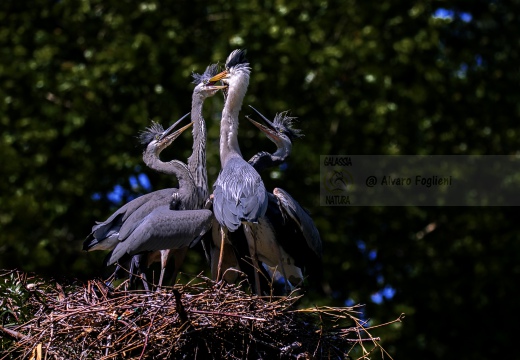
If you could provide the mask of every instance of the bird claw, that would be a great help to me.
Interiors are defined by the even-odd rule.
[[[172,200],[170,202],[170,210],[178,210],[179,198],[179,197],[178,193],[173,193],[172,196]]]
[[[206,201],[204,207],[204,209],[210,210],[212,208],[213,204],[214,195],[212,194],[211,193],[209,197]]]

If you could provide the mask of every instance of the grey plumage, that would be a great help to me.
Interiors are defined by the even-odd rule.
[[[284,190],[280,188],[276,188],[273,190],[273,194],[277,199],[279,208],[286,222],[291,221],[292,220],[303,236],[306,242],[307,247],[315,253],[317,257],[321,258],[322,254],[322,244],[318,229],[316,227],[309,213],[288,193]]]
[[[152,124],[144,130],[139,133],[138,139],[141,145],[142,145],[146,148],[154,139],[158,139],[164,132],[165,131],[163,127],[160,123],[153,121],[152,120]]]
[[[228,91],[222,115],[220,135],[220,154],[222,169],[213,187],[214,201],[214,213],[219,224],[231,231],[235,231],[242,222],[255,223],[265,213],[267,205],[267,193],[261,177],[255,169],[243,159],[237,140],[238,122],[238,116],[249,81],[250,68],[245,57],[245,51],[236,50],[231,53],[226,61],[226,76],[223,81],[228,84]]]
[[[200,209],[208,196],[205,147],[206,143],[206,130],[202,112],[203,103],[206,98],[215,94],[221,88],[208,80],[218,72],[217,64],[208,66],[203,74],[193,74],[195,86],[192,102],[193,140],[193,151],[186,165],[176,160],[166,163],[159,161],[159,153],[175,139],[164,141],[176,124],[166,130],[158,123],[153,122],[150,127],[140,133],[139,141],[147,147],[142,159],[148,166],[157,171],[177,176],[180,188],[163,189],[143,196],[123,206],[104,222],[96,224],[84,244],[84,250],[104,249],[109,250],[114,249],[107,259],[107,263],[112,263],[121,258],[123,254],[135,254],[140,251],[160,250],[158,246],[162,247],[161,254],[148,253],[148,261],[143,261],[140,254],[138,261],[131,260],[131,264],[138,263],[143,266],[158,259],[162,262],[161,283],[165,265],[172,251],[176,254],[177,262],[183,262],[185,250],[176,252],[176,248],[184,248],[191,242],[190,237],[198,232],[200,226],[206,229],[208,210],[188,213],[195,218],[186,217],[187,213],[179,214],[166,208],[169,207],[178,210],[189,210]],[[149,227],[154,221],[158,222],[156,229]],[[174,239],[164,240],[168,233]],[[175,264],[177,269],[180,264]]]
[[[193,79],[192,83],[196,85],[203,85],[201,86],[207,85],[209,81],[213,76],[217,75],[219,68],[218,69],[218,64],[210,64],[202,74],[194,73],[192,73],[192,77]]]
[[[146,251],[154,251],[168,249],[177,249],[191,246],[193,241],[199,238],[211,227],[212,214],[210,210],[194,210],[174,211],[170,210],[169,205],[164,205],[155,208],[135,226],[135,231],[129,232],[119,237],[120,242],[106,259],[107,265],[112,265],[126,254],[135,254]]]
[[[267,206],[267,193],[263,182],[256,172],[251,173],[252,166],[240,158],[233,158],[228,161],[227,167],[222,170],[214,186],[214,199],[213,210],[218,222],[229,230],[234,231],[238,229],[242,222],[257,222],[259,218],[265,213]]]
[[[252,106],[250,106],[262,119],[266,125],[263,125],[253,120],[248,116],[245,117],[249,120],[267,136],[277,147],[276,151],[272,153],[261,151],[254,155],[248,162],[259,172],[267,168],[282,164],[289,155],[292,149],[292,140],[302,137],[301,130],[294,128],[293,123],[296,118],[288,116],[288,110],[275,115],[275,119],[271,121],[268,119]]]
[[[235,49],[237,50],[232,51],[226,60],[226,61],[225,65],[227,69],[234,68],[232,67],[249,66],[248,61],[246,57],[247,51],[245,50],[239,49]]]
[[[268,205],[265,215],[260,220],[256,228],[257,240],[257,253],[260,260],[274,271],[280,272],[294,287],[303,281],[303,271],[305,267],[313,278],[319,277],[321,269],[322,244],[318,230],[308,212],[288,193],[284,189],[276,188],[268,196]],[[270,121],[257,110],[252,108],[263,119],[265,126],[250,119],[255,125],[267,135],[269,139],[277,145],[276,153],[260,152],[250,159],[249,163],[259,171],[263,169],[275,166],[285,161],[292,151],[292,140],[302,136],[299,130],[293,128],[293,118],[289,118],[283,113],[276,116],[274,121]]]
[[[267,193],[261,177],[255,169],[243,159],[238,143],[237,135],[238,131],[238,116],[249,82],[250,69],[245,56],[245,52],[241,50],[235,50],[228,57],[225,64],[226,70],[212,78],[211,81],[222,80],[228,87],[223,110],[220,129],[220,149],[221,171],[213,187],[213,208],[215,217],[221,228],[220,235],[220,241],[214,238],[214,245],[220,248],[219,262],[216,278],[220,278],[220,271],[224,255],[224,247],[228,242],[226,234],[237,230],[241,222],[246,230],[246,236],[252,259],[253,265],[258,268],[255,247],[254,231],[251,230],[265,213],[267,206]],[[254,277],[259,278],[256,272]]]
[[[271,129],[275,132],[287,137],[291,142],[295,139],[300,138],[304,136],[301,130],[293,127],[294,123],[297,118],[289,116],[289,112],[288,110],[275,114],[274,120],[271,121],[257,110],[253,106],[249,105],[250,108],[254,110]]]
[[[99,222],[93,226],[92,230],[83,243],[83,249],[88,251],[97,250],[110,250],[126,246],[120,244],[132,234],[139,234],[139,226],[157,207],[168,206],[172,200],[172,197],[182,199],[181,203],[189,205],[192,201],[190,195],[190,188],[193,193],[194,185],[185,164],[175,160],[165,163],[159,160],[159,153],[173,142],[189,125],[184,127],[170,135],[163,137],[164,133],[160,133],[160,125],[152,124],[153,125],[141,134],[141,138],[152,139],[143,153],[143,159],[147,165],[153,166],[157,170],[172,175],[176,175],[179,181],[179,189],[172,188],[155,191],[137,198],[119,208],[105,222]],[[175,125],[184,119],[183,116]]]
[[[168,188],[166,189],[158,190],[141,196],[127,203],[114,212],[108,219],[103,222],[98,222],[92,227],[92,231],[87,237],[83,244],[83,250],[87,251],[100,250],[112,250],[119,240],[119,234],[132,232],[142,219],[152,212],[156,207],[169,205],[172,199],[172,193],[178,190],[175,188]]]
[[[192,99],[192,107],[191,114],[193,125],[192,133],[193,137],[193,144],[192,153],[187,161],[188,170],[193,177],[197,191],[198,200],[196,208],[202,208],[209,196],[208,185],[206,161],[206,142],[207,134],[206,125],[202,113],[203,104],[206,98],[213,96],[220,89],[224,86],[217,86],[210,82],[210,78],[216,75],[218,71],[218,65],[214,64],[207,67],[203,74],[192,74],[193,81],[196,85],[193,92]]]
[[[303,281],[303,269],[308,268],[313,275],[320,274],[322,250],[322,244],[319,232],[307,211],[288,193],[283,189],[275,188],[269,196],[269,204],[264,219],[260,224],[259,234],[261,234],[259,242],[278,244],[281,248],[280,252],[272,251],[268,254],[263,254],[270,266],[277,265],[279,271],[284,271],[286,279],[295,286]],[[249,161],[256,169],[260,166],[271,167],[285,161],[292,151],[292,140],[302,136],[301,131],[293,128],[293,118],[278,114],[272,123],[257,110],[253,108],[263,119],[267,126],[255,125],[267,135],[269,139],[276,144],[277,149],[274,154],[264,153],[260,156],[255,156]],[[273,249],[275,246],[267,246],[266,249]]]
[[[207,231],[210,227],[212,214],[206,210],[199,210],[185,214],[170,209],[173,197],[177,209],[183,210],[195,207],[197,203],[197,194],[195,185],[186,165],[179,161],[162,162],[159,158],[160,152],[169,145],[184,131],[188,128],[191,124],[171,133],[177,124],[185,118],[183,117],[171,127],[161,133],[162,126],[153,123],[140,137],[142,141],[151,140],[143,154],[143,160],[145,164],[157,171],[176,176],[179,182],[179,188],[159,190],[136,199],[120,208],[110,217],[105,222],[96,224],[85,241],[83,246],[85,250],[112,250],[105,260],[107,265],[111,265],[127,255],[133,256],[145,251],[166,251],[165,256],[161,256],[162,262],[162,269],[159,284],[161,283],[168,258],[169,251],[185,248],[194,240],[202,236],[201,231]],[[137,261],[144,266],[144,261]]]

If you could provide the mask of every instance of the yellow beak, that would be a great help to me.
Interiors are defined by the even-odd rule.
[[[219,81],[223,79],[228,75],[228,71],[226,70],[225,70],[221,72],[209,79],[208,82],[211,83]]]

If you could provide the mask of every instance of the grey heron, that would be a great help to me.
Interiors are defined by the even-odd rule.
[[[292,140],[302,137],[301,130],[293,128],[293,121],[297,118],[288,116],[288,110],[275,115],[274,121],[271,121],[252,106],[248,105],[262,118],[266,125],[263,125],[253,120],[248,116],[245,117],[266,135],[277,147],[276,151],[272,153],[261,151],[256,154],[248,161],[256,170],[260,172],[266,169],[282,164],[290,154],[292,150]]]
[[[321,266],[322,244],[319,232],[308,212],[286,191],[280,188],[274,188],[272,193],[269,193],[269,203],[264,222],[260,222],[264,229],[260,243],[274,242],[280,245],[282,255],[278,269],[285,270],[289,280],[294,287],[303,281],[302,268],[312,269],[311,274],[318,273]],[[276,153],[270,154],[265,152],[252,158],[249,162],[256,168],[260,166],[271,167],[282,163],[290,155],[293,140],[302,136],[301,131],[292,127],[293,118],[288,116],[286,112],[277,114],[272,122],[251,106],[256,113],[261,116],[267,126],[262,125],[247,117],[254,124],[267,135],[267,137],[277,145]],[[273,256],[269,257],[273,263]]]
[[[176,188],[168,188],[166,189],[158,190],[141,196],[127,203],[114,212],[108,219],[102,222],[98,222],[92,227],[92,231],[83,242],[83,250],[87,251],[100,250],[112,250],[119,241],[120,232],[130,232],[134,230],[136,226],[158,206],[167,205],[171,203],[172,195],[179,190]],[[140,141],[147,145],[143,154],[143,160],[149,158],[151,153],[155,153],[158,149],[157,144],[164,131],[161,125],[154,123],[147,130],[141,133]],[[190,114],[186,114],[173,125],[177,125]],[[179,136],[180,132],[174,133]]]
[[[212,214],[210,210],[201,209],[197,210],[186,209],[181,205],[181,210],[177,211],[171,210],[168,203],[160,205],[156,203],[147,202],[144,209],[138,209],[130,214],[121,224],[120,228],[115,232],[111,222],[95,225],[92,235],[98,230],[102,229],[109,230],[110,235],[98,242],[95,236],[90,236],[90,242],[83,245],[89,250],[104,249],[112,249],[105,260],[106,265],[112,265],[125,256],[138,254],[144,252],[153,252],[158,250],[181,249],[186,248],[208,231],[211,225]],[[179,187],[175,193],[176,200],[179,204],[189,204],[193,202],[196,187],[186,165],[178,160],[164,162],[159,159],[160,152],[169,145],[184,131],[188,128],[190,124],[170,134],[174,127],[168,128],[165,132],[159,124],[154,123],[147,131],[145,137],[154,134],[143,155],[143,159],[147,165],[157,171],[176,176],[179,182]],[[162,280],[165,265],[163,262],[160,281]],[[119,213],[116,217],[122,218],[125,214]]]
[[[196,85],[193,92],[192,97],[191,119],[193,123],[192,135],[193,139],[192,153],[187,160],[187,165],[189,172],[192,176],[196,188],[190,202],[177,200],[177,192],[173,193],[170,209],[175,210],[198,209],[203,208],[208,197],[208,186],[206,162],[206,151],[207,131],[205,121],[202,114],[203,105],[206,98],[213,96],[221,89],[225,88],[225,86],[219,86],[210,81],[210,78],[216,75],[218,71],[218,64],[212,64],[206,68],[203,74],[199,74],[193,73],[193,83]],[[175,267],[173,275],[173,279],[175,279],[184,260],[187,250],[187,246],[181,249],[163,250],[158,254],[150,254],[147,263],[150,264],[155,261],[159,261],[163,264],[166,264],[170,256],[174,255],[174,263]],[[163,265],[159,285],[162,284],[162,276],[164,272],[165,265]]]
[[[250,69],[243,50],[234,50],[227,58],[224,71],[209,80],[216,81],[220,80],[228,86],[220,126],[220,150],[221,170],[213,187],[213,210],[215,217],[221,228],[220,254],[217,275],[217,281],[220,277],[220,272],[222,261],[222,253],[227,240],[227,233],[235,231],[243,224],[254,267],[258,268],[256,253],[255,227],[260,219],[266,212],[268,201],[268,196],[263,181],[258,173],[248,162],[244,160],[240,150],[237,137],[238,129],[238,116],[249,83]],[[257,271],[255,273],[256,284],[259,284]]]
[[[257,228],[257,255],[259,260],[269,267],[271,273],[275,271],[282,274],[285,280],[290,282],[292,286],[299,285],[303,280],[303,269],[307,268],[312,275],[318,274],[321,266],[322,245],[319,233],[312,219],[305,209],[283,189],[275,188],[272,193],[268,193],[268,207],[265,215],[259,221]],[[277,148],[274,153],[262,151],[254,155],[248,162],[258,171],[281,164],[290,155],[292,147],[292,140],[301,137],[301,131],[292,127],[294,118],[289,117],[286,111],[276,115],[272,122],[254,108],[250,106],[264,121],[265,126],[245,116],[272,141],[276,144]],[[243,241],[243,236],[240,230],[228,235],[231,241],[236,247]]]
[[[207,188],[206,157],[205,147],[206,143],[206,129],[204,120],[202,116],[202,106],[205,99],[215,94],[223,86],[217,86],[208,80],[217,73],[217,65],[215,64],[207,67],[203,75],[193,74],[195,86],[192,97],[193,145],[193,153],[188,159],[188,167],[194,183],[193,192],[184,201],[180,201],[178,189],[174,188],[162,189],[142,196],[126,204],[115,212],[106,221],[96,224],[84,243],[83,250],[112,250],[117,242],[120,232],[126,229],[135,229],[135,224],[139,223],[152,212],[155,208],[168,205],[174,210],[193,209],[201,209],[208,192]],[[141,273],[143,267],[155,261],[161,260],[161,276],[159,280],[159,287],[161,283],[168,258],[173,254],[175,259],[175,277],[184,258],[187,247],[171,251],[167,249],[162,250],[158,253],[137,254],[131,259],[130,276],[132,276],[133,270],[136,266]],[[151,150],[146,152],[143,158],[148,164],[153,164],[155,158],[159,157],[151,149],[154,141],[163,139],[175,125],[163,133],[161,127],[155,126],[142,133],[140,140]],[[146,153],[150,154],[145,159]]]
[[[176,176],[179,182],[179,187],[174,194],[175,199],[179,207],[177,211],[172,210],[169,205],[165,205],[157,207],[138,223],[119,232],[118,241],[106,260],[107,265],[113,264],[126,254],[132,255],[145,251],[151,251],[187,248],[196,239],[200,237],[210,229],[212,214],[210,210],[200,209],[191,209],[196,199],[196,188],[191,174],[185,164],[177,160],[172,160],[168,162],[164,162],[159,159],[160,152],[167,147],[185,130],[192,124],[190,124],[170,134],[174,126],[160,133],[161,128],[157,123],[151,126],[156,128],[149,132],[158,131],[155,139],[150,142],[143,156],[146,165],[158,172]]]

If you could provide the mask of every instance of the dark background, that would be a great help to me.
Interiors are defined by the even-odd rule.
[[[519,77],[520,1],[295,1],[142,1],[24,1],[2,0],[0,10],[0,268],[16,268],[44,275],[85,279],[103,275],[102,253],[82,253],[81,244],[95,220],[103,220],[122,203],[149,190],[128,179],[146,173],[154,190],[173,185],[170,178],[145,170],[135,136],[153,119],[167,125],[191,109],[191,71],[202,72],[209,63],[224,61],[230,50],[246,47],[253,72],[245,101],[269,116],[290,108],[306,137],[295,142],[288,165],[263,175],[268,188],[283,187],[311,211],[324,242],[324,297],[312,291],[305,298],[307,304],[341,306],[354,303],[366,304],[365,315],[375,324],[393,320],[405,312],[405,321],[373,331],[394,359],[490,359],[515,351],[513,332],[505,331],[517,316],[517,285],[520,272],[518,214],[516,207],[319,207],[320,154],[462,154],[519,154]],[[211,183],[218,173],[218,124],[223,99],[219,94],[205,103],[204,113],[209,127],[208,166]],[[246,159],[260,150],[273,150],[274,146],[247,121],[241,121],[239,140]],[[179,139],[164,157],[186,159],[192,150],[189,134]],[[192,252],[183,270],[194,275],[207,267],[197,252]],[[113,198],[115,185],[121,196]],[[245,106],[240,117],[251,112]]]

